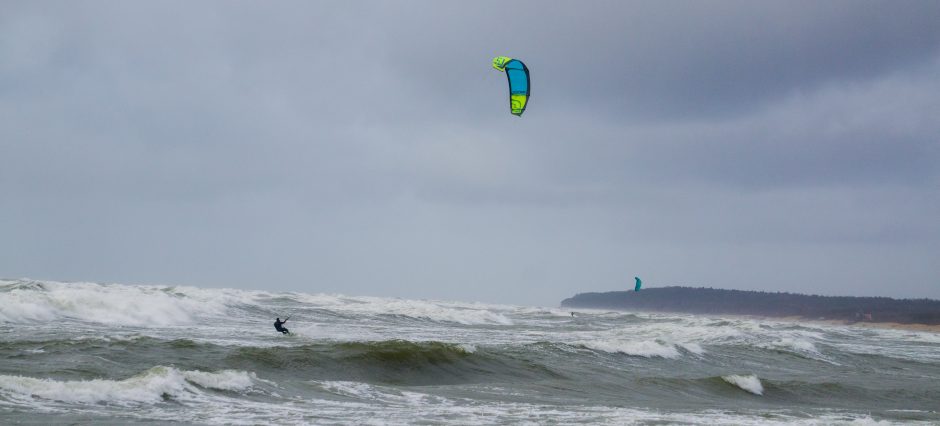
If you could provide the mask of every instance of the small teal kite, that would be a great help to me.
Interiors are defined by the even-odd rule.
[[[636,280],[635,287],[635,292],[636,292],[640,291],[642,283],[641,279],[639,277],[635,277],[635,282]]]

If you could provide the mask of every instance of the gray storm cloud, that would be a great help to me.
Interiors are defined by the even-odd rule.
[[[4,3],[0,27],[0,275],[51,279],[158,283],[551,304],[576,292],[624,288],[636,274],[653,286],[675,284],[831,294],[940,297],[940,120],[940,3],[926,2],[709,2],[528,2],[282,3],[274,7],[252,3]],[[523,59],[532,71],[533,99],[522,120],[507,114],[505,77],[489,67],[491,57],[503,54]]]

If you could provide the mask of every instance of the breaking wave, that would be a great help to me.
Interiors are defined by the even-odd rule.
[[[673,359],[680,357],[681,353],[675,345],[670,344],[658,341],[583,341],[577,343],[586,348],[611,353],[620,353],[633,356],[637,356],[651,358],[655,357]]]
[[[121,405],[146,404],[155,404],[171,399],[187,400],[199,396],[206,389],[229,391],[244,391],[251,388],[257,378],[253,373],[233,370],[226,370],[215,372],[193,371],[184,371],[171,367],[157,366],[135,376],[122,380],[106,380],[102,379],[69,381],[61,381],[20,376],[0,375],[0,390],[13,400],[40,399],[69,403],[88,404],[103,403]]]
[[[167,326],[192,324],[208,315],[222,315],[228,308],[227,304],[238,291],[232,290],[226,291],[181,287],[135,286],[88,283],[69,283],[26,281],[0,281],[0,322],[20,323],[69,319],[98,323],[121,324],[136,326]]]
[[[732,384],[746,391],[756,395],[763,395],[764,389],[761,382],[757,376],[753,375],[726,375],[721,378],[728,383]]]
[[[507,311],[513,308],[503,305],[489,305],[477,303],[465,303],[441,301],[415,300],[392,298],[366,297],[355,297],[328,295],[295,294],[296,299],[300,302],[336,312],[351,313],[361,316],[373,316],[400,317],[441,322],[448,322],[466,325],[483,325],[487,324],[506,325],[512,325],[513,321],[500,311]]]
[[[142,327],[159,327],[197,324],[205,319],[278,315],[263,305],[275,299],[280,302],[319,309],[324,312],[342,317],[351,315],[357,318],[396,318],[473,325],[512,325],[513,321],[505,314],[512,306],[370,297],[355,297],[294,293],[271,294],[266,292],[229,289],[204,289],[193,287],[105,284],[79,282],[73,283],[27,280],[0,280],[0,323],[30,323],[40,321],[74,320],[104,324],[117,324]]]

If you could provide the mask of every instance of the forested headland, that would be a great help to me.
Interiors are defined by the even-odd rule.
[[[891,322],[908,324],[940,325],[940,300],[926,299],[899,299],[877,297],[822,296],[775,292],[766,292],[685,287],[646,288],[638,292],[630,291],[621,291],[598,293],[582,293],[561,302],[563,308],[577,308],[710,314],[750,315],[776,317],[788,317],[797,316],[808,319],[843,320],[849,322]]]

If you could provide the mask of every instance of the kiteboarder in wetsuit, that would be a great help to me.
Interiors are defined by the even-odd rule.
[[[283,324],[287,322],[287,321],[290,317],[285,318],[285,320],[281,321],[279,317],[275,320],[274,326],[277,331],[282,333],[286,335],[290,334],[289,330],[284,327],[283,328]]]

